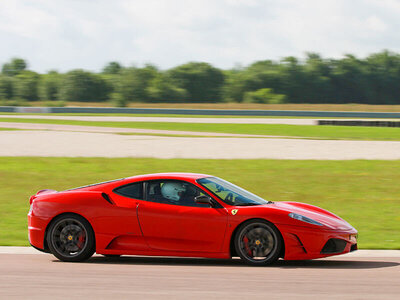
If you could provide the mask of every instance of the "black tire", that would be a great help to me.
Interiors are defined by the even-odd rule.
[[[273,224],[263,220],[251,220],[240,225],[234,238],[234,243],[236,252],[244,262],[253,265],[269,265],[275,263],[279,258],[283,243],[281,235],[278,229]]]
[[[79,215],[71,214],[64,214],[54,219],[49,227],[47,235],[47,243],[52,254],[60,260],[68,262],[77,262],[86,260],[92,256],[95,251],[95,238],[93,230],[88,221]]]

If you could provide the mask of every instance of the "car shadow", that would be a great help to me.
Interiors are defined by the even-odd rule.
[[[95,256],[85,262],[89,264],[107,264],[130,265],[148,265],[191,266],[203,266],[226,267],[250,267],[239,259],[214,259],[192,258],[153,257],[126,256],[118,257],[109,257]],[[364,260],[328,260],[324,259],[314,260],[292,261],[279,260],[277,263],[269,266],[263,266],[261,267],[278,268],[283,268],[287,269],[294,268],[331,269],[371,269],[392,267],[399,266],[400,263],[391,261],[368,260],[368,258],[364,258]]]

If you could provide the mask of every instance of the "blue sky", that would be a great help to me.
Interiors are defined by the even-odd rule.
[[[230,68],[238,64],[246,65],[257,60],[281,58],[287,56],[303,57],[306,51],[319,53],[325,57],[340,57],[349,52],[361,57],[385,49],[400,52],[400,0],[302,0],[212,0],[146,0],[142,1],[124,0],[0,0],[0,65],[16,56],[27,59],[32,70],[43,72],[53,69],[63,71],[79,68],[98,71],[108,62],[115,60],[127,66],[153,63],[163,70],[190,61],[205,61],[221,68]]]

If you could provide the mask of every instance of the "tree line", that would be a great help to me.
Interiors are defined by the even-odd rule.
[[[52,71],[45,74],[40,74],[29,69],[26,60],[17,57],[2,65],[0,78],[0,100],[4,103],[15,104],[38,100],[52,102],[56,101],[93,102],[111,101],[115,106],[125,106],[131,102],[178,103],[208,103],[231,102],[270,103],[355,103],[378,104],[400,104],[400,55],[389,51],[383,51],[361,59],[353,55],[347,55],[340,59],[326,59],[315,53],[307,53],[305,58],[286,57],[278,61],[268,60],[258,61],[246,67],[239,66],[228,70],[222,70],[204,62],[191,62],[166,70],[160,70],[156,66],[148,64],[143,67],[125,67],[117,62],[109,62],[99,74],[79,69],[63,73]]]

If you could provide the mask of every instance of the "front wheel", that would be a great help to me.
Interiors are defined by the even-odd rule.
[[[262,220],[254,220],[242,224],[238,230],[234,240],[236,252],[245,263],[256,265],[268,265],[276,262],[279,258],[283,242],[280,234],[277,228],[272,224]]]
[[[84,261],[92,256],[95,250],[95,237],[91,226],[86,219],[80,216],[72,214],[66,214],[58,217],[53,221],[49,228],[47,236],[47,243],[52,254],[62,261],[73,262]]]

